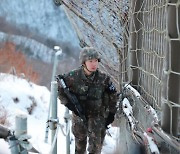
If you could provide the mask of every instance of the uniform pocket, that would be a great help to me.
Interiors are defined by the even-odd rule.
[[[78,117],[76,116],[77,117],[73,117],[72,122],[72,131],[75,137],[79,138],[80,139],[84,139],[87,135],[87,130],[86,126],[85,126],[83,121]]]
[[[84,85],[75,85],[73,89],[74,92],[79,95],[87,95],[88,91],[88,86]]]

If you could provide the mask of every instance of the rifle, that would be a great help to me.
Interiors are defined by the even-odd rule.
[[[58,84],[60,84],[60,87],[62,87],[65,94],[67,98],[70,102],[70,103],[74,104],[75,107],[78,114],[78,115],[85,124],[87,124],[87,120],[84,114],[83,115],[83,111],[82,107],[79,102],[76,96],[70,92],[68,87],[66,85],[64,80],[62,76],[59,75],[57,76],[56,77]]]

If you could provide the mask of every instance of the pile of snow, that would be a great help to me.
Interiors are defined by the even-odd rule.
[[[15,119],[16,115],[22,114],[27,116],[28,122],[27,120],[28,126],[28,135],[32,136],[32,138],[30,142],[32,142],[33,146],[37,148],[37,149],[41,148],[39,143],[43,143],[43,138],[45,129],[45,125],[47,118],[48,109],[50,97],[50,93],[48,89],[45,87],[39,86],[27,81],[27,80],[16,77],[16,76],[4,74],[0,73],[0,105],[1,109],[3,109],[7,111],[8,115],[8,120],[10,124],[9,128],[13,130],[15,129]],[[44,146],[42,145],[44,148],[49,146]],[[1,152],[1,148],[0,148],[0,154]]]
[[[8,119],[10,124],[9,128],[13,130],[15,129],[15,119],[16,115],[21,114],[25,114],[27,117],[28,129],[28,133],[31,137],[30,141],[35,149],[37,149],[40,153],[44,154],[48,154],[51,148],[50,130],[49,133],[48,143],[44,143],[45,135],[45,131],[47,118],[48,114],[50,98],[50,94],[49,90],[45,87],[39,86],[24,79],[22,79],[12,75],[0,73],[0,108],[6,110],[8,114]],[[109,131],[113,137],[106,135],[105,141],[102,154],[106,154],[110,153],[112,154],[115,149],[116,142],[117,138],[117,132],[119,132],[118,128],[114,127],[110,127]],[[58,154],[66,154],[66,138],[59,129],[58,138]],[[58,116],[60,124],[65,127],[64,115],[65,113],[65,107],[58,102]],[[10,154],[9,146],[7,142],[0,138],[0,154]],[[74,154],[74,139],[71,133],[71,154]]]
[[[139,92],[134,88],[130,85],[129,84],[125,84],[124,88],[128,89],[129,90],[138,98],[142,97],[141,96]]]

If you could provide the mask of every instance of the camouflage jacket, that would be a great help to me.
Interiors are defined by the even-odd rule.
[[[91,75],[90,76],[86,76],[82,67],[63,75],[65,82],[71,93],[75,94],[84,110],[87,117],[92,116],[97,116],[97,115],[106,117],[109,111],[110,112],[114,113],[116,112],[116,108],[117,96],[116,89],[112,82],[111,81],[109,76],[104,73],[103,73],[98,70]],[[66,97],[63,92],[63,88],[59,87],[58,86],[59,96],[61,103],[65,105],[68,101]]]

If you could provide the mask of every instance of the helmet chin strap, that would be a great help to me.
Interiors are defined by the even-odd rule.
[[[94,71],[90,71],[87,67],[86,64],[81,65],[89,72],[90,72],[91,75],[93,72]]]

